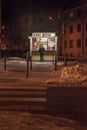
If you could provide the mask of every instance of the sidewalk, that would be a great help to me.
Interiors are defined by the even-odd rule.
[[[28,79],[27,77],[26,62],[22,61],[18,61],[14,60],[15,61],[11,61],[7,62],[7,66],[5,71],[3,66],[3,64],[1,61],[0,68],[0,88],[23,88],[34,87],[38,87],[42,88],[44,87],[46,88],[47,86],[45,82],[47,82],[45,81],[52,77],[55,77],[56,76],[53,64],[52,62],[33,62],[32,67],[32,71],[29,70]]]
[[[16,111],[0,111],[0,126],[1,124],[0,130],[10,130],[8,129],[17,130],[50,130],[71,130],[87,130],[87,127],[84,127],[79,124],[78,123],[71,120],[69,120],[54,116],[43,114],[36,114],[28,112]],[[38,88],[42,89],[47,88],[47,84],[45,82],[50,78],[56,77],[56,73],[52,64],[51,65],[44,62],[44,63],[45,64],[36,62],[36,64],[33,64],[33,68],[32,71],[29,71],[29,76],[30,77],[26,78],[26,64],[22,65],[23,60],[22,62],[21,60],[21,66],[17,61],[17,64],[13,64],[16,62],[10,62],[11,66],[10,67],[8,63],[7,65],[7,69],[5,70],[3,69],[3,65],[0,66],[0,88],[4,89],[8,89],[8,88],[12,89],[16,88],[22,89],[35,88],[39,89]],[[58,72],[60,72],[60,68],[58,68]],[[17,67],[14,67],[15,66]]]

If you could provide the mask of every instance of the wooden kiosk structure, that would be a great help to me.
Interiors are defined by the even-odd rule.
[[[51,61],[55,60],[55,56],[57,53],[57,37],[55,33],[53,32],[42,32],[44,33],[38,32],[36,32],[31,34],[33,35],[28,37],[30,41],[30,54],[32,58],[33,61],[39,61],[40,59],[39,49],[40,45],[43,45],[45,49],[44,61]]]

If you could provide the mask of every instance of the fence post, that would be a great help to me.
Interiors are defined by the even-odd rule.
[[[27,58],[27,71],[26,76],[28,79],[29,73],[29,58]]]
[[[55,54],[55,71],[57,71],[57,56]]]
[[[32,57],[30,55],[30,70],[32,70]]]
[[[65,54],[65,56],[64,65],[67,66],[67,54]]]
[[[4,70],[6,70],[6,54],[4,57]]]

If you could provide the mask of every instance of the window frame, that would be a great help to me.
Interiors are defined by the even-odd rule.
[[[81,39],[77,39],[77,48],[81,48]]]
[[[81,24],[77,24],[77,32],[81,32]]]
[[[69,43],[69,48],[73,48],[73,40],[70,40]]]
[[[69,28],[69,32],[70,34],[73,33],[73,25],[70,25]]]

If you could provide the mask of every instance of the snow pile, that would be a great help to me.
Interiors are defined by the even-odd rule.
[[[60,78],[71,81],[75,80],[76,81],[82,81],[87,80],[87,67],[85,65],[81,64],[76,64],[76,65],[64,67],[62,70]]]
[[[56,75],[46,81],[46,85],[47,84],[51,85],[55,87],[55,86],[62,87],[79,87],[83,86],[83,87],[87,86],[87,66],[85,64],[76,63],[69,65],[65,67],[63,65],[62,68],[60,66],[60,70],[57,70]]]

